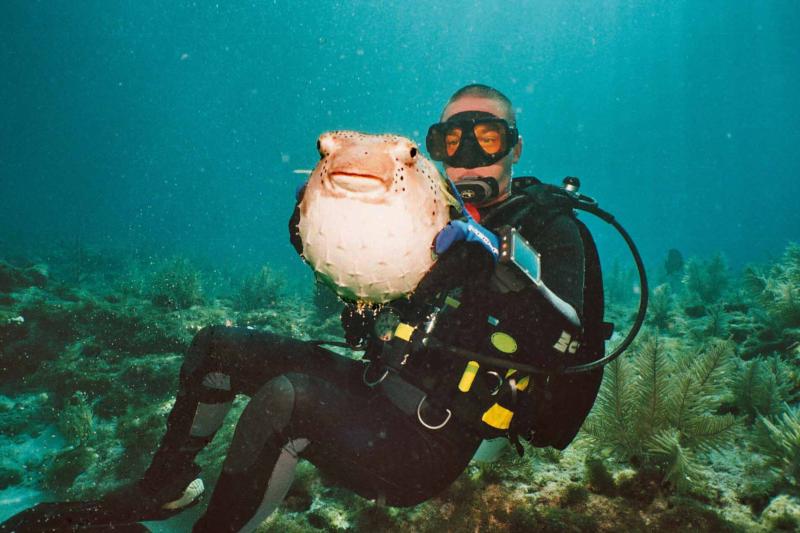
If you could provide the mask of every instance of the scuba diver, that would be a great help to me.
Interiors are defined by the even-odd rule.
[[[206,510],[193,527],[196,532],[252,531],[277,508],[291,486],[298,459],[307,459],[335,483],[382,504],[412,507],[444,491],[464,470],[484,440],[505,437],[522,453],[521,438],[536,446],[563,449],[572,441],[592,406],[600,385],[609,325],[603,322],[603,294],[598,258],[590,234],[575,216],[571,204],[550,200],[560,197],[534,178],[512,178],[512,167],[519,159],[523,145],[510,99],[491,87],[474,83],[457,91],[445,105],[439,123],[430,126],[426,142],[431,158],[440,161],[463,201],[461,217],[439,233],[434,246],[440,258],[410,299],[365,309],[347,304],[341,316],[348,346],[366,350],[362,360],[346,358],[324,348],[321,344],[238,327],[210,326],[197,333],[183,362],[176,401],[167,421],[167,430],[143,478],[96,501],[39,505],[10,519],[3,527],[42,531],[166,519],[196,503],[204,489],[194,457],[214,438],[237,393],[249,396]],[[289,224],[292,243],[300,251],[297,208]]]

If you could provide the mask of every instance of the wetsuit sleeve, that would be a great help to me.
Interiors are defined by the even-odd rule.
[[[481,244],[474,242],[460,241],[451,246],[445,253],[440,256],[429,272],[425,275],[416,288],[412,300],[426,302],[437,294],[445,292],[457,287],[462,287],[474,284],[478,285],[484,283],[490,276],[493,270],[493,261],[492,257]]]
[[[300,215],[299,205],[302,199],[302,192],[298,196],[291,218],[290,218],[288,226],[290,241],[297,253],[302,257],[303,247],[298,230],[298,226]]]

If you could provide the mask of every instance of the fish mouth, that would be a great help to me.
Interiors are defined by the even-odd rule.
[[[382,190],[386,190],[387,186],[385,178],[372,174],[348,171],[334,171],[329,174],[329,181],[334,187],[357,193],[364,192],[372,192]]]

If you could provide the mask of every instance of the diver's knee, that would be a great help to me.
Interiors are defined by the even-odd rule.
[[[199,329],[193,338],[192,342],[192,346],[207,346],[212,342],[214,338],[220,336],[225,327],[220,325],[210,325],[202,327],[200,330]]]
[[[281,432],[288,426],[291,420],[297,395],[295,384],[287,375],[281,375],[265,383],[252,398],[247,408],[248,410],[252,409],[260,420],[267,420],[274,431]]]
[[[321,407],[319,396],[319,384],[308,374],[296,372],[287,373],[283,376],[292,386],[294,395],[293,399],[294,403],[293,408],[294,411],[304,413],[304,416],[317,410]]]
[[[181,376],[188,376],[194,372],[206,359],[213,354],[215,341],[221,337],[224,326],[213,325],[211,326],[205,326],[196,333],[185,355],[181,370]]]

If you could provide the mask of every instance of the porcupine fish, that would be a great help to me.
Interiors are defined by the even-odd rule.
[[[434,238],[450,219],[449,206],[455,204],[446,182],[431,161],[422,155],[416,143],[404,137],[392,135],[372,135],[351,131],[335,131],[320,135],[317,145],[321,158],[309,177],[301,203],[298,230],[303,246],[303,256],[320,279],[346,300],[368,303],[383,303],[410,294],[436,261],[431,248]]]

